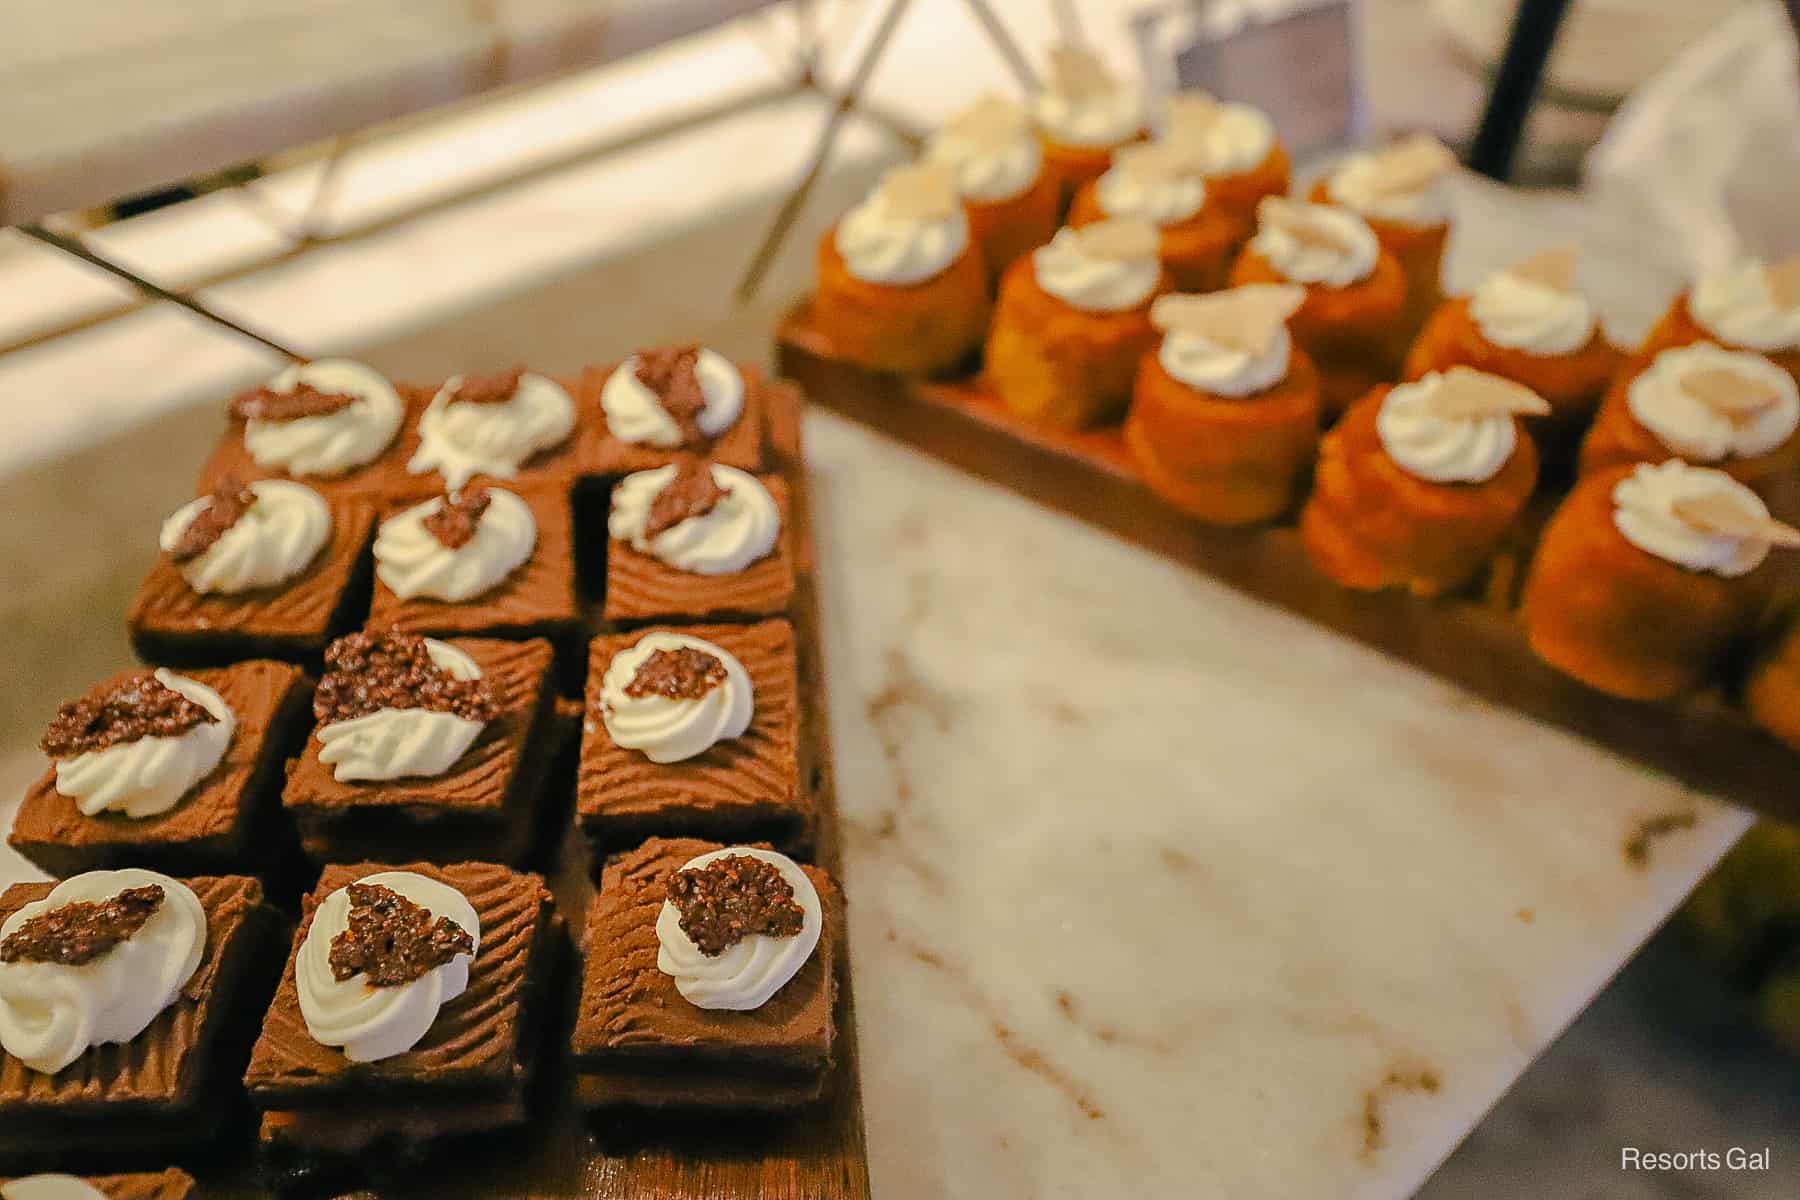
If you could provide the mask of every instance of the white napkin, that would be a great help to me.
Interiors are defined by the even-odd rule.
[[[1744,6],[1629,97],[1588,159],[1587,187],[1596,221],[1617,230],[1631,230],[1640,249],[1689,279],[1747,255],[1776,258],[1800,251],[1800,218],[1796,218],[1795,197],[1800,195],[1800,48],[1782,6],[1772,1]]]

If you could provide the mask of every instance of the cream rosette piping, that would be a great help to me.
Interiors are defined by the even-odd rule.
[[[1385,148],[1348,155],[1327,177],[1326,192],[1331,201],[1369,218],[1420,228],[1444,225],[1451,217],[1446,181],[1455,169],[1455,156],[1429,134],[1411,136]]]
[[[264,480],[248,484],[256,500],[205,552],[177,565],[189,585],[200,594],[233,594],[286,583],[306,569],[327,543],[332,531],[331,511],[323,498],[309,487],[292,481]],[[210,507],[213,497],[203,496],[185,505],[166,518],[159,533],[159,545],[165,550],[173,550],[190,524]]]
[[[1250,105],[1220,101],[1201,91],[1188,91],[1169,98],[1163,119],[1163,136],[1180,148],[1203,174],[1211,176],[1237,175],[1253,170],[1267,160],[1275,145],[1275,128],[1266,114]]]
[[[810,879],[792,859],[776,852],[748,847],[729,847],[701,855],[684,864],[682,870],[696,869],[728,856],[754,857],[774,866],[793,890],[793,898],[804,914],[800,931],[791,937],[780,937],[752,932],[713,957],[702,953],[681,927],[679,909],[666,899],[659,913],[656,928],[659,944],[657,968],[674,979],[676,988],[685,999],[702,1009],[744,1011],[760,1008],[797,974],[816,948],[823,925],[822,903]]]
[[[35,1071],[54,1075],[96,1045],[131,1042],[175,1001],[202,961],[208,934],[206,914],[197,896],[186,884],[156,872],[134,869],[86,872],[61,882],[42,900],[26,904],[0,924],[0,943],[33,918],[73,902],[104,903],[130,888],[161,886],[164,898],[138,931],[96,958],[78,965],[27,961],[0,962],[0,1047]]]
[[[1155,229],[1141,222],[1111,220],[1079,229],[1060,229],[1050,243],[1032,252],[1033,273],[1041,289],[1072,307],[1089,312],[1120,312],[1135,308],[1151,297],[1162,277]],[[1127,235],[1115,240],[1115,233]],[[1126,247],[1125,242],[1141,243]]]
[[[448,712],[414,707],[410,708],[384,708],[355,718],[323,724],[317,731],[320,761],[333,769],[334,778],[340,782],[438,776],[448,770],[468,750],[486,724]],[[440,640],[425,638],[425,649],[434,664],[459,680],[481,679],[480,667],[465,652]]]
[[[79,811],[89,816],[111,811],[133,818],[146,818],[172,810],[194,786],[209,775],[222,759],[236,729],[236,715],[216,690],[194,679],[157,668],[154,679],[206,710],[214,718],[174,736],[147,736],[55,761],[55,791],[74,800]]]
[[[1157,353],[1161,368],[1174,380],[1212,395],[1241,399],[1268,390],[1288,375],[1293,343],[1285,323],[1304,302],[1305,290],[1295,285],[1258,285],[1201,295],[1166,295],[1152,305],[1151,320],[1165,334]]]
[[[492,590],[530,558],[536,543],[537,529],[531,510],[520,497],[503,489],[489,488],[489,504],[479,518],[472,538],[457,548],[447,547],[429,531],[424,522],[443,508],[444,498],[438,497],[402,511],[382,523],[373,547],[377,575],[383,583],[401,599],[423,596],[459,603]]]
[[[651,537],[645,535],[648,518],[658,496],[678,474],[676,464],[628,475],[612,491],[608,535],[679,570],[702,575],[736,574],[764,558],[774,550],[779,534],[779,511],[772,495],[752,474],[714,463],[708,468],[716,485],[727,493],[708,512],[683,520]]]
[[[1135,83],[1116,79],[1101,60],[1083,49],[1065,46],[1051,50],[1048,86],[1032,100],[1031,112],[1040,128],[1055,142],[1072,147],[1103,148],[1128,142],[1142,131],[1145,116],[1141,88]]]
[[[1788,373],[1760,355],[1726,350],[1708,341],[1663,352],[1627,386],[1627,406],[1633,417],[1673,453],[1693,461],[1712,462],[1753,457],[1772,451],[1791,438],[1800,422],[1800,392]]]
[[[1689,307],[1694,319],[1717,338],[1731,344],[1766,353],[1800,350],[1800,256],[1774,265],[1748,259],[1702,279],[1690,294]]]
[[[1469,313],[1484,338],[1492,344],[1543,357],[1576,353],[1590,341],[1596,327],[1596,317],[1590,302],[1573,288],[1574,247],[1557,247],[1485,278],[1470,298]]]
[[[1248,246],[1282,276],[1291,282],[1342,288],[1361,282],[1373,273],[1379,256],[1379,244],[1368,224],[1358,215],[1341,207],[1301,203],[1276,197],[1265,197],[1258,205],[1259,228]]]
[[[898,287],[919,284],[942,273],[961,257],[969,245],[970,235],[966,212],[956,197],[951,171],[934,161],[889,170],[877,188],[840,220],[833,237],[847,272],[865,282]]]
[[[600,708],[603,722],[615,745],[641,751],[652,763],[673,763],[699,755],[717,743],[741,736],[748,728],[754,713],[754,695],[750,678],[739,660],[721,647],[692,635],[656,630],[613,657],[603,675]],[[642,666],[657,651],[696,650],[720,661],[726,677],[697,698],[673,698],[654,694],[634,696],[627,691]]]
[[[352,1062],[374,1062],[410,1051],[425,1037],[443,1007],[466,991],[471,965],[480,948],[481,928],[477,913],[464,895],[452,887],[411,871],[376,873],[356,881],[387,888],[440,918],[448,918],[470,935],[475,950],[454,957],[413,980],[393,986],[374,986],[363,973],[339,981],[330,964],[331,942],[348,928],[351,904],[347,887],[332,892],[320,903],[294,964],[300,1010],[311,1036],[322,1045],[340,1047]]]
[[[638,359],[633,355],[613,371],[602,387],[601,402],[610,434],[622,441],[665,449],[678,449],[683,443],[683,431],[663,407],[659,398],[637,375]],[[702,435],[717,439],[735,424],[744,408],[745,380],[735,365],[717,352],[701,348],[694,364],[704,403],[694,422]]]
[[[526,460],[565,441],[574,427],[575,404],[563,386],[542,375],[523,373],[510,399],[492,404],[454,400],[462,376],[451,377],[432,399],[419,420],[419,447],[407,464],[407,470],[415,475],[437,470],[443,477],[446,490],[455,491],[477,475],[513,480]]]
[[[1384,397],[1377,419],[1377,434],[1388,456],[1406,472],[1426,481],[1440,483],[1484,483],[1498,474],[1512,457],[1517,443],[1516,415],[1546,415],[1549,405],[1528,389],[1504,379],[1460,367],[1444,373],[1431,372],[1415,382],[1395,385]]]
[[[1671,459],[1659,464],[1639,464],[1613,487],[1614,526],[1628,542],[1647,553],[1686,569],[1731,578],[1747,575],[1763,562],[1773,541],[1767,536],[1747,536],[1758,524],[1769,522],[1768,510],[1758,495],[1723,472]],[[1728,530],[1720,522],[1700,518],[1700,513],[1722,502],[1749,522],[1742,529]]]
[[[1042,147],[1023,108],[991,95],[953,118],[927,142],[924,159],[950,170],[959,195],[978,204],[994,204],[1012,200],[1025,193],[1038,180],[1042,165]]]
[[[247,420],[243,434],[245,447],[259,467],[305,477],[330,477],[344,474],[375,460],[392,441],[404,417],[404,406],[392,383],[371,368],[351,360],[329,359],[291,366],[275,376],[267,385],[272,391],[287,392],[302,382],[321,392],[353,396],[355,402],[334,412],[285,421]]]

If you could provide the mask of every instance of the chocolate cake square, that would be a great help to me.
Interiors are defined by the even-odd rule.
[[[421,418],[446,381],[428,385],[396,384],[407,406],[407,416],[399,435],[395,470],[381,485],[390,497],[414,496],[420,498],[441,494],[445,489],[445,478],[437,469],[412,470],[410,465],[421,446]],[[483,484],[515,490],[530,488],[569,488],[579,473],[578,456],[583,427],[599,410],[587,411],[576,403],[574,428],[564,440],[529,457],[509,479],[478,472],[468,483]],[[542,372],[531,372],[552,380],[575,400],[575,389],[571,380],[557,379]]]
[[[608,732],[601,713],[602,681],[614,655],[631,647],[651,629],[595,638],[591,650],[576,791],[578,823],[585,832],[607,844],[629,843],[653,835],[687,835],[739,841],[762,837],[797,850],[810,845],[814,820],[812,792],[799,784],[804,775],[799,733],[800,695],[793,630],[785,619],[752,624],[684,626],[679,632],[711,642],[740,660],[753,686],[753,713],[747,730],[680,762],[656,763],[639,750],[618,745]]]
[[[316,862],[421,859],[445,864],[475,858],[517,864],[531,852],[550,765],[557,756],[558,725],[551,683],[552,649],[545,640],[451,639],[449,644],[469,655],[492,684],[500,711],[457,762],[440,776],[339,782],[331,766],[321,761],[318,737],[310,736],[302,753],[291,763],[281,803],[298,827],[303,851]]]
[[[94,1046],[57,1074],[46,1076],[0,1050],[0,1161],[17,1168],[79,1154],[85,1162],[148,1151],[167,1153],[205,1143],[216,1134],[240,1092],[237,1079],[250,1038],[238,1014],[258,1009],[267,995],[265,970],[279,917],[264,902],[261,882],[241,875],[183,879],[200,901],[207,917],[207,938],[201,963],[176,1000],[130,1043]],[[0,894],[0,921],[51,892],[52,883],[21,883]]]
[[[508,485],[494,485],[519,497],[530,510],[538,532],[530,557],[493,588],[459,603],[421,595],[402,599],[380,578],[378,562],[367,628],[374,630],[392,629],[434,637],[549,638],[566,656],[582,639],[583,626],[576,592],[572,520],[567,488],[515,488]],[[391,504],[382,515],[388,519],[424,501],[416,498]]]
[[[526,1116],[527,1089],[565,936],[542,877],[487,863],[468,862],[445,866],[334,865],[326,867],[315,890],[307,897],[285,969],[243,1079],[253,1104],[263,1112],[261,1138],[267,1149],[328,1157],[361,1154],[375,1147],[474,1133],[520,1123]],[[470,965],[467,989],[441,1007],[424,1037],[408,1051],[372,1062],[352,1062],[341,1049],[314,1041],[300,1009],[295,962],[320,905],[329,894],[367,876],[386,871],[411,871],[453,887],[468,899],[480,923],[479,947]]]
[[[296,476],[282,470],[260,467],[244,443],[245,422],[240,417],[230,416],[228,426],[204,464],[197,481],[197,495],[211,491],[218,481],[228,476],[247,482],[265,479],[287,479],[307,485],[332,500],[354,497],[378,499],[405,487],[412,478],[405,470],[406,457],[404,431],[415,423],[416,417],[430,398],[430,392],[421,397],[418,390],[395,385],[406,411],[400,429],[379,455],[364,465],[334,476]]]
[[[759,369],[749,364],[737,364],[744,381],[744,404],[738,420],[718,437],[703,445],[671,449],[624,441],[611,433],[601,401],[602,389],[619,363],[588,365],[570,389],[576,400],[580,438],[575,457],[580,475],[587,477],[614,478],[636,471],[655,468],[697,454],[708,459],[754,473],[764,466],[764,383]]]
[[[342,498],[329,501],[333,525],[329,540],[300,575],[278,586],[231,594],[196,593],[168,552],[160,552],[127,612],[127,623],[134,649],[147,662],[173,666],[215,666],[250,658],[274,658],[314,664],[331,638],[359,625],[366,610],[369,595],[370,549],[377,508],[370,499]]]
[[[154,1173],[139,1173],[78,1177],[109,1200],[187,1200],[196,1194],[196,1181],[184,1171],[172,1168]],[[0,1178],[0,1193],[8,1183],[20,1182],[16,1179]]]
[[[577,1074],[577,1095],[585,1106],[625,1105],[658,1108],[785,1108],[811,1101],[821,1094],[829,1069],[835,1032],[834,1008],[843,924],[843,897],[829,876],[817,867],[801,867],[819,894],[824,917],[818,944],[800,970],[759,1008],[737,1011],[699,1008],[680,995],[673,978],[658,967],[659,941],[656,926],[671,877],[693,858],[722,847],[695,839],[654,839],[607,862],[585,926],[583,983],[572,1044]]]
[[[774,551],[736,574],[704,575],[679,569],[616,538],[608,541],[603,617],[608,621],[623,624],[709,620],[753,619],[784,614],[792,601],[795,585],[789,499],[786,482],[775,476],[760,476],[759,480],[774,499],[782,525]]]
[[[296,665],[261,660],[193,672],[190,677],[216,690],[237,718],[231,741],[218,765],[166,813],[137,819],[115,811],[85,816],[72,798],[57,791],[54,763],[29,789],[16,813],[8,844],[44,870],[60,878],[90,870],[139,866],[178,876],[253,867],[277,870],[292,836],[281,819],[279,799],[286,762],[310,727],[311,680]],[[107,682],[117,682],[138,672],[120,672]]]

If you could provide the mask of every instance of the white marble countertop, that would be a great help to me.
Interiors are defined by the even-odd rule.
[[[821,414],[807,425],[819,506],[821,559],[872,1163],[878,1196],[1396,1197],[1408,1195],[1667,914],[1749,818],[1554,730],[1533,723]],[[859,127],[758,308],[732,311],[726,294],[784,179],[799,164],[816,108],[756,111],[622,160],[568,166],[473,202],[307,253],[211,290],[230,309],[311,350],[354,350],[396,374],[418,377],[519,357],[557,369],[672,337],[698,337],[738,354],[764,355],[774,312],[805,284],[808,243],[891,149]],[[0,526],[0,615],[15,632],[0,710],[0,814],[42,763],[33,746],[49,703],[84,686],[126,652],[115,621],[149,558],[157,516],[183,498],[225,392],[267,370],[267,358],[156,305],[0,358],[0,392],[27,403],[0,481],[0,505],[24,518]],[[1583,232],[1579,205],[1462,189],[1453,278],[1493,265],[1555,230]],[[1592,229],[1588,274],[1610,319],[1641,323],[1670,284]],[[975,35],[954,0],[923,0],[886,79],[895,96]],[[1645,820],[1692,814],[1692,824],[1627,854]],[[969,62],[971,91],[1003,77]]]

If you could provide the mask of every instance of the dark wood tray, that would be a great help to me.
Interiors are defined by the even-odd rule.
[[[540,1099],[532,1125],[514,1135],[481,1138],[466,1146],[439,1146],[408,1182],[348,1196],[445,1200],[547,1200],[588,1196],[605,1200],[869,1200],[869,1186],[852,990],[846,955],[838,998],[836,1060],[827,1094],[819,1104],[793,1115],[770,1119],[631,1115],[584,1118],[573,1101],[567,1046],[575,982],[557,1020],[545,1032]],[[801,785],[812,788],[820,817],[813,860],[842,879],[839,833],[818,608],[813,517],[799,439],[801,397],[797,389],[785,385],[771,388],[770,439],[774,460],[789,489],[798,581],[793,610],[802,693],[802,764],[812,763]],[[559,910],[577,939],[594,890],[589,841],[573,830],[567,804],[555,814],[563,828],[553,864],[545,865]],[[194,1169],[204,1196],[243,1200],[264,1197],[251,1162],[241,1160]]]
[[[1504,549],[1474,595],[1428,602],[1397,593],[1358,593],[1340,587],[1311,568],[1292,526],[1227,529],[1205,525],[1165,503],[1140,482],[1118,426],[1073,433],[1016,419],[977,378],[933,381],[876,372],[836,359],[804,302],[786,316],[776,334],[779,373],[798,381],[812,400],[998,485],[1214,576],[1232,586],[1450,680],[1496,703],[1556,725],[1706,791],[1786,821],[1800,820],[1800,755],[1755,727],[1717,690],[1660,705],[1622,700],[1599,693],[1542,663],[1529,649],[1513,614],[1528,543]]]

